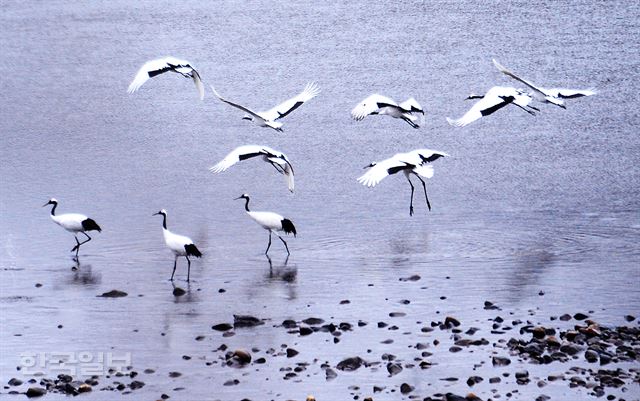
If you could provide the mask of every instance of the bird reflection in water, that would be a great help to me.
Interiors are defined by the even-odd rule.
[[[269,266],[269,271],[267,278],[269,283],[273,283],[284,282],[288,284],[286,287],[288,299],[296,299],[297,297],[295,282],[297,278],[297,267],[293,266],[288,266],[289,256],[287,256],[281,265],[274,265],[272,260],[267,254],[266,256]]]
[[[71,284],[89,285],[95,285],[101,283],[101,274],[92,272],[92,264],[81,264],[79,259],[74,258],[75,264],[70,268],[74,273],[70,281]]]

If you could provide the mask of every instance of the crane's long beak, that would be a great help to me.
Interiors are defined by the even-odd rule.
[[[234,198],[234,200],[242,199],[243,198],[241,195],[240,197]]]
[[[50,204],[48,201],[47,203],[46,203],[43,205],[41,206],[44,207]]]
[[[161,214],[159,213],[161,212],[157,212],[153,214],[151,215],[153,216]]]

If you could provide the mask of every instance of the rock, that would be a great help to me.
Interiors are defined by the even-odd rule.
[[[258,326],[263,324],[265,322],[253,316],[247,315],[234,315],[234,328],[245,328]]]
[[[287,319],[282,322],[282,326],[288,329],[296,328],[297,326],[297,325],[296,321],[289,319]]]
[[[337,364],[336,368],[343,371],[354,371],[361,367],[364,363],[363,359],[359,357],[351,357],[345,359]]]
[[[576,354],[580,351],[580,347],[577,346],[572,344],[565,344],[560,347],[560,351],[564,353],[570,355],[574,355]]]
[[[232,354],[232,358],[236,361],[241,364],[247,364],[251,362],[252,358],[251,354],[246,350],[242,349],[236,349]]]
[[[491,302],[489,301],[485,301],[484,304],[484,309],[487,310],[499,310],[499,307],[498,307]]]
[[[472,376],[467,379],[467,385],[471,387],[474,385],[483,381],[483,378],[479,376]]]
[[[212,327],[213,330],[218,331],[227,331],[232,329],[233,327],[231,324],[227,323],[221,323],[213,326]]]
[[[145,383],[141,381],[133,380],[129,385],[129,387],[133,390],[139,389],[145,386]]]
[[[345,300],[341,300],[339,303],[340,305],[349,304],[350,304],[350,300],[346,299]]]
[[[583,320],[589,317],[588,316],[588,315],[581,313],[577,313],[572,317],[575,319],[579,321]]]
[[[568,321],[572,319],[572,317],[568,314],[564,314],[559,317],[559,320],[564,321]]]
[[[126,297],[128,294],[125,292],[117,290],[114,289],[114,290],[109,291],[104,293],[100,295],[97,296],[99,297],[115,298],[122,297]]]
[[[459,346],[455,345],[449,348],[449,352],[455,353],[460,351],[463,349]]]
[[[178,297],[182,296],[186,294],[186,291],[183,289],[179,287],[175,287],[173,290],[173,295],[177,297]]]
[[[406,316],[406,313],[402,312],[390,312],[389,315],[391,317],[402,317]]]
[[[82,393],[91,392],[92,390],[92,386],[86,383],[82,383],[78,388],[78,393]]]
[[[587,349],[585,352],[584,356],[586,360],[590,363],[594,363],[598,361],[598,353],[595,351],[591,349]]]
[[[308,325],[312,325],[311,326],[315,325],[319,325],[325,322],[324,321],[324,320],[320,318],[311,317],[311,318],[304,319],[302,322]]]
[[[543,394],[539,396],[534,400],[537,401],[547,401],[551,399],[549,396]]]
[[[19,379],[15,378],[13,378],[9,380],[8,383],[10,386],[19,386],[23,384],[23,381]]]
[[[502,382],[500,377],[493,377],[489,379],[489,383],[493,384]]]
[[[600,365],[605,365],[611,362],[612,358],[608,353],[603,353],[599,354],[600,361]]]
[[[296,350],[292,348],[287,348],[286,351],[287,358],[291,358],[299,354],[300,353]]]
[[[402,383],[400,387],[400,390],[402,394],[407,394],[413,391],[414,389],[415,388],[407,383]]]
[[[169,372],[169,377],[172,378],[177,378],[183,375],[182,374],[182,373],[174,371],[170,371],[172,372]]]
[[[311,395],[309,395],[306,397],[306,401],[316,401],[315,397]]]
[[[529,376],[529,372],[525,370],[523,371],[517,371],[515,374],[516,382],[519,384],[526,384],[530,381]]]
[[[231,386],[236,385],[240,383],[239,380],[235,379],[231,379],[233,380],[229,380],[223,383],[224,386]]]
[[[449,316],[447,316],[444,321],[444,325],[448,328],[461,326],[459,325],[461,324],[459,320],[453,317]]]
[[[401,372],[402,372],[403,368],[402,367],[399,363],[388,363],[386,368],[390,375],[391,376],[393,376]]]
[[[445,400],[448,401],[467,401],[466,398],[461,396],[450,393],[447,393],[445,396]]]
[[[47,391],[43,388],[39,387],[30,387],[26,392],[26,396],[29,398],[33,398],[38,397],[45,395]]]
[[[512,361],[508,358],[504,357],[494,357],[493,356],[492,361],[493,366],[506,366],[510,364],[511,362]]]
[[[304,336],[309,335],[313,333],[313,329],[309,327],[305,326],[301,326],[299,329],[299,332],[301,336]]]
[[[623,318],[628,322],[631,322],[635,320],[636,319],[635,316],[631,315],[627,315]]]
[[[541,339],[543,339],[546,335],[546,330],[544,327],[540,326],[539,326],[532,329],[531,332],[534,338]]]
[[[257,359],[253,362],[256,364],[262,364],[266,363],[266,359],[263,357],[261,357]]]
[[[337,377],[337,372],[330,368],[327,368],[325,371],[326,380],[328,381],[333,379]]]
[[[404,281],[402,282],[411,281],[419,281],[421,278],[422,277],[416,274],[405,278],[400,278],[399,281]]]

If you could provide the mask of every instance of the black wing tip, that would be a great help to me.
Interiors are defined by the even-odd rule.
[[[288,234],[292,233],[296,238],[297,233],[296,229],[294,225],[291,220],[284,218],[281,222],[283,231],[287,234]]]
[[[83,228],[85,231],[91,231],[95,230],[99,232],[102,232],[101,228],[93,219],[89,218],[81,222],[83,223],[82,224]]]
[[[196,244],[188,244],[186,245],[185,246],[185,252],[186,250],[188,256],[200,257],[203,255],[202,254],[197,248],[195,245]]]

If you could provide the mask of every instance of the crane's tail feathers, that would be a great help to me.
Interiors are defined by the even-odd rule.
[[[202,256],[202,254],[197,248],[195,245],[196,244],[187,244],[189,245],[185,245],[185,250],[188,256],[193,256],[198,257],[198,258]]]
[[[287,234],[293,233],[294,237],[298,234],[297,233],[296,229],[291,220],[284,218],[281,222],[283,231]]]
[[[219,173],[225,171],[228,167],[221,162],[209,168],[209,172],[210,171],[213,173]]]
[[[413,170],[415,173],[422,177],[428,178],[432,178],[434,174],[434,170],[432,165],[419,165],[421,166],[416,166]]]
[[[87,219],[81,222],[84,231],[92,231],[94,230],[100,232],[102,231],[99,225],[92,219],[91,218],[87,218]]]
[[[305,100],[303,101],[306,101],[318,95],[321,91],[317,83],[315,82],[308,82],[303,92]]]

